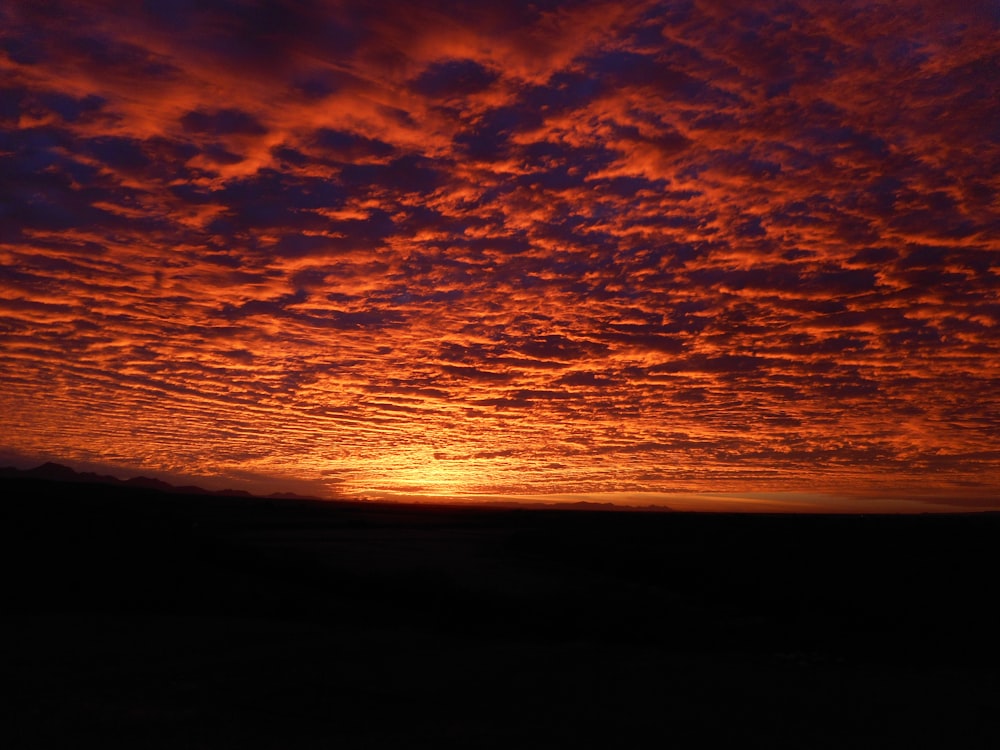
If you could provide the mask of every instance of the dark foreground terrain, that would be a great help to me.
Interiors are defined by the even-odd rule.
[[[1,481],[2,593],[0,744],[4,747],[239,748],[601,748],[734,746],[775,748],[1000,747],[1000,652],[996,592],[998,516],[828,517],[743,516],[384,506],[167,494],[147,489],[10,478]]]

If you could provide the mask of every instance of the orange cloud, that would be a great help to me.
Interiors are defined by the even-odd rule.
[[[988,4],[880,4],[766,3],[738,9],[715,2],[423,5],[339,2],[198,3],[168,14],[158,3],[63,2],[47,13],[19,1],[0,11],[0,169],[0,337],[0,421],[8,450],[33,455],[205,476],[299,476],[347,493],[546,494],[722,491],[745,493],[803,491],[836,493],[838,508],[858,497],[918,490],[984,507],[1000,490],[997,324],[1000,320],[995,48],[998,20]]]

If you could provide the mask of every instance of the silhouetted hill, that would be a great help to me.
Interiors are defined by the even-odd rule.
[[[101,475],[91,472],[78,472],[69,467],[50,461],[32,469],[22,470],[12,467],[0,467],[0,478],[15,479],[21,478],[36,479],[65,483],[111,485],[155,490],[166,493],[188,495],[210,495],[252,498],[256,496],[246,491],[233,489],[209,490],[194,485],[176,486],[156,478],[140,476],[123,480],[110,475]],[[268,497],[307,500],[317,500],[318,498],[290,493],[274,493]]]

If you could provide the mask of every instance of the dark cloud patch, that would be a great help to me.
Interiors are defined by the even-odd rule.
[[[0,211],[11,217],[14,228],[59,231],[87,228],[123,229],[128,222],[105,208],[94,205],[117,197],[112,187],[103,185],[98,170],[89,165],[65,158],[55,147],[63,137],[59,130],[47,133],[37,133],[37,146],[0,159],[5,175],[0,184]],[[142,222],[139,226],[148,227],[148,223]]]
[[[326,98],[339,89],[336,83],[328,77],[323,75],[315,75],[305,77],[296,83],[297,90],[308,100],[321,100]]]
[[[532,407],[533,403],[532,399],[528,398],[504,397],[477,399],[472,402],[474,406],[491,407],[498,410],[515,409],[528,409]]]
[[[235,108],[226,108],[214,111],[194,110],[182,116],[180,121],[184,129],[188,132],[199,134],[207,134],[215,137],[231,135],[263,135],[268,131],[253,115]]]
[[[24,89],[7,87],[0,89],[0,122],[10,125],[16,123],[19,118],[27,93]]]
[[[382,159],[393,154],[395,150],[393,146],[377,139],[367,138],[355,133],[326,129],[320,129],[313,138],[312,143],[325,155],[341,161],[351,162],[370,159]]]
[[[596,173],[610,165],[615,156],[613,151],[603,146],[573,147],[565,144],[543,141],[529,144],[519,149],[518,154],[531,171],[518,177],[518,184],[527,187],[538,185],[549,190],[558,192],[577,186],[585,185],[589,175]]]
[[[488,251],[500,253],[509,256],[515,256],[526,252],[531,249],[531,241],[526,237],[522,235],[507,237],[487,237],[468,240],[455,240],[454,244],[480,251]],[[510,269],[511,274],[516,274],[516,269]]]
[[[899,256],[899,250],[889,247],[876,246],[861,249],[848,259],[850,263],[862,264],[876,266],[881,266],[895,259]]]
[[[47,109],[58,114],[65,122],[73,123],[99,112],[108,101],[103,97],[92,94],[78,97],[58,92],[46,92],[39,97],[39,101]]]
[[[445,341],[438,347],[437,357],[445,362],[462,363],[478,362],[496,353],[497,347],[479,343],[475,344],[465,344],[452,341]]]
[[[736,291],[756,291],[778,293],[795,291],[804,285],[803,275],[808,267],[798,264],[775,264],[749,269],[709,269],[693,271],[689,276],[690,280],[700,287],[715,289],[723,288]]]
[[[604,80],[609,89],[618,86],[636,87],[647,90],[675,102],[696,100],[702,97],[709,83],[693,77],[655,56],[628,51],[613,51],[591,61],[591,75]]]
[[[518,342],[517,349],[528,356],[541,359],[564,360],[577,360],[605,353],[607,349],[605,345],[587,341],[575,340],[564,336],[551,335]]]
[[[514,373],[485,370],[476,367],[453,365],[442,365],[440,370],[455,377],[468,380],[495,383],[509,381],[514,377]],[[511,403],[507,398],[476,401],[477,405],[507,405]],[[525,407],[529,402],[523,401],[518,404]]]
[[[703,162],[687,167],[682,174],[696,175],[706,170],[718,171],[728,176],[746,179],[755,182],[763,182],[777,176],[782,170],[780,162],[754,156],[751,152],[746,150],[741,152],[733,151],[716,152]]]
[[[662,326],[642,325],[618,325],[611,326],[611,330],[601,334],[601,338],[621,346],[637,347],[642,350],[667,354],[675,354],[684,350],[687,345],[685,338],[675,334],[664,333]]]
[[[802,288],[824,296],[844,296],[861,294],[873,291],[877,284],[877,272],[872,269],[845,269],[838,267],[827,267],[818,269],[802,279]]]
[[[179,11],[173,10],[173,2],[158,2],[143,5],[150,23],[167,27],[174,36],[204,45],[215,60],[223,60],[240,69],[273,76],[293,69],[297,54],[305,52],[316,54],[332,49],[341,54],[351,54],[368,35],[363,20],[363,7],[336,13],[317,0],[304,0],[290,3],[279,0],[255,0],[249,5],[238,0],[221,0],[194,4],[193,8],[184,0],[185,9]]]
[[[862,131],[847,125],[827,123],[825,125],[801,132],[803,139],[831,155],[844,154],[873,159],[884,159],[890,154],[889,145],[885,140],[874,133]]]
[[[579,397],[575,394],[567,391],[548,389],[520,389],[511,394],[510,398],[519,403],[537,401],[557,401],[574,400]]]
[[[914,245],[906,249],[905,253],[896,264],[897,268],[910,269],[925,269],[942,270],[956,258],[965,254],[954,248],[944,246]]]
[[[203,148],[202,153],[213,163],[226,166],[236,164],[244,160],[244,157],[230,151],[223,145],[218,143],[208,144]]]
[[[588,371],[574,371],[561,376],[556,382],[561,385],[570,386],[601,387],[607,387],[615,385],[618,381],[614,378],[597,373]]]
[[[613,195],[624,198],[631,198],[641,191],[650,189],[659,190],[663,189],[669,181],[665,180],[652,180],[631,176],[617,176],[600,182],[601,188]]]
[[[411,87],[415,92],[433,99],[445,100],[457,97],[464,97],[481,92],[497,81],[499,77],[497,73],[486,68],[474,60],[466,59],[464,60],[448,60],[434,63],[425,70],[412,82]]]
[[[333,243],[330,238],[324,235],[314,235],[298,233],[283,234],[277,242],[268,249],[282,257],[287,257],[291,258],[308,256],[322,250],[328,249]],[[298,278],[302,278],[301,274]]]
[[[35,65],[43,62],[46,57],[45,49],[38,38],[25,31],[20,36],[6,35],[0,36],[0,49],[8,56],[11,61],[21,65]],[[8,20],[4,17],[0,16],[4,21]]]
[[[184,173],[185,163],[198,154],[199,148],[185,141],[160,137],[152,137],[143,141],[143,148],[150,159],[171,174]]]
[[[333,94],[354,88],[364,88],[364,81],[348,71],[333,69],[326,67],[318,67],[294,74],[292,86],[305,100],[312,102],[319,102],[329,98]],[[356,39],[350,42],[356,43]]]
[[[173,197],[178,198],[187,203],[194,204],[208,204],[212,202],[211,190],[190,184],[179,184],[170,186],[169,190]]]
[[[501,160],[510,154],[513,147],[509,141],[514,133],[540,125],[541,119],[540,114],[514,106],[507,106],[491,110],[473,125],[462,132],[455,138],[456,146],[467,156],[474,159],[489,162]]]
[[[404,318],[398,311],[390,310],[371,309],[355,311],[345,311],[309,309],[307,305],[309,299],[308,293],[303,290],[299,290],[294,293],[269,300],[252,300],[239,305],[226,305],[221,312],[227,320],[235,321],[254,316],[269,318],[275,317],[305,325],[315,329],[348,331],[357,330],[375,330],[402,323]]]
[[[268,216],[273,217],[270,221],[279,221],[279,217],[295,216],[300,211],[325,208],[335,208],[343,205],[346,197],[345,189],[332,180],[284,173],[273,170],[262,170],[249,177],[231,180],[222,189],[204,192],[205,196],[222,205],[229,207],[234,215],[243,217],[250,223],[268,223]],[[253,217],[254,211],[259,211],[258,220]],[[322,226],[327,229],[330,225],[327,221]],[[296,222],[292,220],[291,225],[296,227]]]
[[[385,164],[345,164],[340,173],[339,177],[347,187],[356,190],[363,190],[381,187],[398,194],[405,193],[413,193],[422,194],[431,192],[439,186],[445,183],[445,177],[438,164],[426,158],[415,155],[404,155]]]
[[[144,48],[105,37],[89,36],[75,36],[66,40],[63,47],[77,62],[99,73],[114,75],[138,75],[148,79],[167,79],[175,77],[180,71],[166,60],[152,54]]]
[[[676,358],[650,367],[649,372],[653,374],[664,373],[697,372],[737,375],[755,372],[763,366],[763,359],[750,355],[722,354],[715,356],[695,354],[685,357]]]
[[[225,304],[221,311],[221,315],[227,320],[232,321],[254,315],[273,316],[283,316],[285,308],[288,304],[304,301],[306,298],[305,294],[297,293],[293,295],[288,295],[276,300],[252,300],[239,305]]]
[[[89,141],[85,146],[88,151],[104,164],[115,170],[133,174],[142,173],[150,165],[151,161],[144,149],[142,143],[133,139],[118,137],[103,137]]]
[[[607,81],[604,77],[592,75],[582,71],[560,71],[554,75],[543,85],[528,86],[521,90],[519,100],[522,107],[533,111],[544,112],[549,115],[571,112],[580,107],[587,105],[607,90]]]
[[[310,163],[311,159],[308,155],[297,149],[286,146],[277,146],[272,149],[272,153],[278,162],[278,167],[283,171],[289,171],[296,167],[302,167]]]
[[[328,315],[329,325],[335,328],[343,330],[376,329],[381,329],[391,325],[403,323],[403,317],[398,311],[384,310],[366,310],[354,312],[335,312]]]
[[[416,128],[417,124],[412,117],[411,113],[399,107],[390,106],[382,104],[377,108],[378,112],[386,117],[395,124],[408,128]]]

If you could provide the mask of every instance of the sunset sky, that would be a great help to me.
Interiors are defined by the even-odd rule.
[[[0,464],[45,461],[260,490],[291,489],[334,496],[582,499],[691,507],[935,510],[1000,507],[1000,1],[870,1],[372,2],[305,0],[5,1],[0,6]]]

